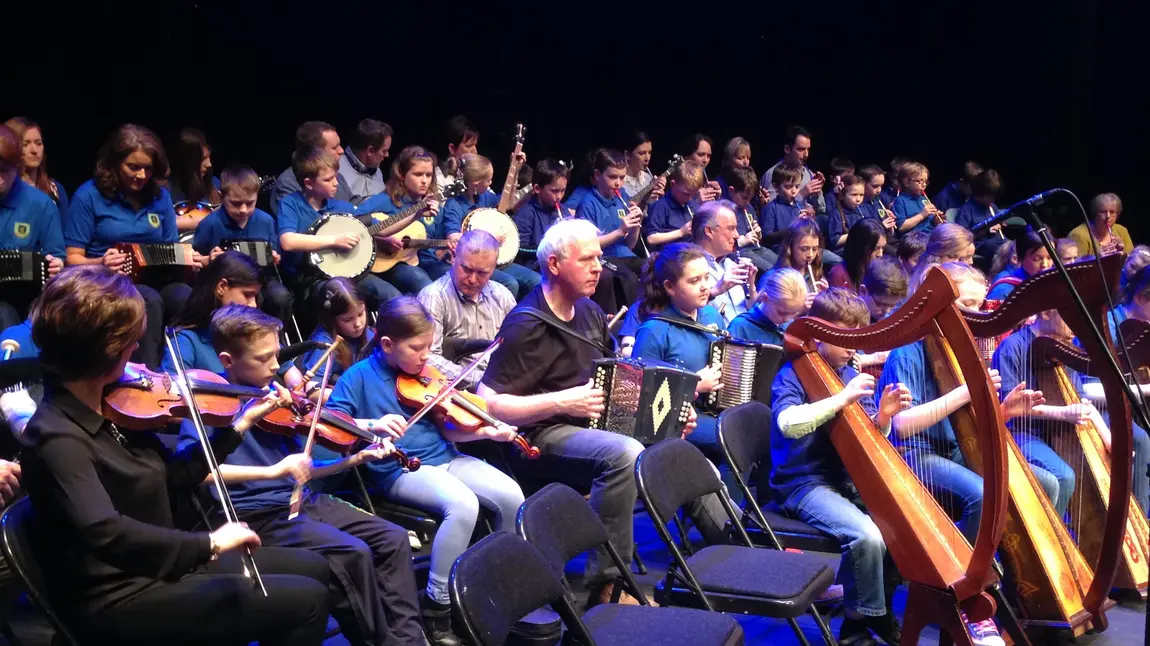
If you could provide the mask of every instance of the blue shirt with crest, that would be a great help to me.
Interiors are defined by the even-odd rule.
[[[64,222],[63,236],[66,247],[83,248],[87,258],[102,257],[109,248],[118,243],[174,243],[178,241],[176,215],[168,189],[162,189],[160,195],[137,210],[119,195],[109,198],[100,193],[94,180],[89,180],[76,191]]]
[[[693,218],[695,205],[693,200],[685,204],[680,204],[669,191],[649,207],[647,215],[642,226],[641,235],[645,241],[651,234],[672,232],[680,229]],[[653,252],[666,245],[653,245],[648,243],[648,249]]]
[[[901,228],[904,222],[909,218],[919,214],[925,207],[926,199],[925,195],[914,197],[904,192],[896,198],[891,208],[895,215],[897,227]],[[932,217],[926,217],[913,228],[902,233],[908,233],[912,231],[921,231],[929,234],[935,226]]]
[[[760,306],[756,306],[740,314],[732,320],[727,329],[733,337],[746,340],[782,346],[785,327],[777,325],[764,314]]]
[[[285,196],[279,205],[277,226],[279,235],[286,233],[307,234],[309,229],[320,217],[329,213],[339,213],[356,214],[356,208],[349,203],[329,198],[319,209],[313,208],[302,193],[298,191]],[[303,264],[306,253],[302,252],[285,252],[283,256],[284,269],[290,273],[298,273]]]
[[[709,364],[710,354],[709,349],[710,343],[720,337],[652,318],[648,318],[638,328],[632,356],[653,359],[679,365],[689,371],[694,372],[704,368]],[[705,326],[714,326],[717,331],[725,329],[725,321],[715,308],[709,305],[699,309],[695,320],[690,319],[672,305],[657,314],[672,319],[677,319]]]
[[[24,182],[18,176],[7,193],[0,198],[0,249],[17,249],[50,254],[61,260],[65,260],[65,252],[60,213],[56,204],[50,197]]]
[[[596,225],[601,234],[608,234],[619,229],[629,206],[625,203],[626,193],[622,193],[623,197],[613,196],[609,199],[605,197],[596,189],[591,189],[584,194],[576,211],[576,217],[589,221]],[[634,252],[625,244],[625,237],[618,240],[602,250],[605,257],[617,257],[622,258],[635,256]]]
[[[761,210],[759,221],[764,235],[785,231],[795,219],[799,218],[800,206],[798,200],[788,203],[780,196],[767,203]]]
[[[194,250],[203,255],[207,255],[224,240],[268,241],[278,253],[280,248],[276,221],[271,215],[259,209],[255,209],[242,229],[226,212],[223,206],[213,211],[200,222],[195,231],[192,243]]]
[[[212,345],[209,328],[192,328],[179,330],[175,336],[175,343],[179,353],[183,360],[182,368],[186,370],[195,369],[206,370],[222,376],[226,373],[217,352]],[[161,370],[170,374],[176,374],[175,360],[165,348],[164,356],[161,365]]]
[[[272,433],[253,427],[243,435],[241,443],[223,462],[228,465],[263,467],[276,465],[285,457],[304,451],[302,436],[289,436]],[[230,498],[238,511],[255,511],[264,509],[289,506],[296,481],[289,475],[275,479],[258,479],[237,483],[229,483],[227,487]],[[179,443],[181,448],[200,442],[192,421],[186,420],[180,424]],[[215,487],[207,487],[216,498]],[[209,428],[209,436],[214,431]]]
[[[942,396],[925,355],[923,340],[894,349],[889,354],[882,373],[876,384],[875,391],[880,393],[890,384],[902,383],[911,391],[913,407],[932,401]],[[949,417],[944,417],[939,422],[909,438],[900,440],[895,434],[890,435],[892,443],[912,450],[929,452],[965,466]]]

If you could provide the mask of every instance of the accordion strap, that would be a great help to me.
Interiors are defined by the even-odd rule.
[[[603,352],[605,356],[612,357],[618,356],[616,352],[600,341],[591,339],[563,324],[553,316],[536,308],[520,306],[515,310],[537,319],[545,323],[567,335],[572,337]]]
[[[730,333],[723,329],[717,327],[713,328],[695,322],[682,319],[665,316],[666,315],[657,314],[650,317],[648,320],[656,320],[661,321],[687,329],[719,337],[725,339],[730,338]]]

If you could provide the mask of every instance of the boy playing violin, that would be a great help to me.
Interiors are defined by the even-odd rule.
[[[329,586],[329,607],[351,644],[423,644],[409,541],[405,530],[334,497],[305,489],[300,515],[290,520],[287,513],[295,484],[318,479],[387,457],[395,451],[389,439],[381,438],[377,444],[344,458],[314,461],[303,452],[303,436],[287,436],[252,428],[220,467],[239,518],[257,533],[265,545],[310,549],[326,557],[332,574]],[[256,309],[242,305],[226,305],[212,315],[211,338],[230,383],[240,386],[267,388],[278,371],[280,321]],[[199,441],[194,426],[186,421],[180,429],[181,446]]]

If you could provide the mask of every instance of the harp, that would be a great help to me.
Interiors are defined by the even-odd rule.
[[[795,371],[812,401],[824,399],[842,390],[842,382],[817,351],[817,342],[873,352],[907,345],[925,337],[943,335],[953,343],[957,362],[972,384],[970,390],[981,446],[986,447],[985,494],[979,532],[972,547],[897,451],[857,403],[844,408],[830,423],[830,438],[884,538],[887,548],[909,587],[903,631],[903,643],[916,643],[925,624],[936,624],[957,643],[971,643],[959,610],[975,621],[993,616],[996,605],[986,589],[997,582],[991,564],[1006,522],[1006,435],[996,396],[972,336],[955,302],[958,294],[953,282],[941,269],[932,268],[920,288],[901,307],[879,323],[859,329],[843,329],[809,317],[798,319],[786,330],[785,345]]]
[[[1125,362],[1128,356],[1131,365],[1125,366],[1128,372],[1132,373],[1135,380],[1140,384],[1150,384],[1150,323],[1136,319],[1127,319],[1118,326],[1126,346],[1126,354],[1120,354],[1120,361]]]
[[[1132,451],[1131,409],[1123,394],[1123,385],[1107,371],[1100,375],[1110,406],[1112,449],[1110,464],[1111,483],[1096,563],[1088,563],[1038,484],[1013,438],[1006,437],[1010,452],[1010,519],[1002,545],[1014,579],[1015,603],[1027,627],[1065,629],[1079,635],[1090,628],[1102,632],[1107,626],[1105,611],[1114,604],[1107,597],[1117,571],[1126,524],[1131,485]],[[1090,326],[1080,313],[1061,276],[1052,269],[1021,282],[994,311],[985,313],[963,312],[963,316],[975,337],[987,338],[1003,334],[1028,317],[1046,310],[1057,309],[1070,328],[1081,340],[1090,356],[1098,357],[1112,348],[1109,340],[1100,346],[1088,332]],[[1112,291],[1125,258],[1119,254],[1101,258],[1102,274],[1094,262],[1077,263],[1066,267],[1073,283],[1084,297],[1092,319],[1105,326],[1106,289]],[[984,448],[976,438],[972,420],[954,414],[952,422],[968,463],[977,472],[984,472]],[[947,356],[932,362],[937,378],[947,374]]]
[[[1111,480],[1109,451],[1104,446],[1098,426],[1105,423],[1097,411],[1093,411],[1089,423],[1075,425],[1071,432],[1068,424],[1062,424],[1064,436],[1051,445],[1065,461],[1082,471],[1070,506],[1071,522],[1077,533],[1079,547],[1088,562],[1096,562],[1101,550],[1103,525],[1106,517]],[[1097,376],[1098,368],[1081,349],[1049,337],[1039,337],[1034,342],[1033,361],[1037,364],[1031,372],[1039,377],[1038,384],[1050,405],[1064,405],[1078,403],[1079,395],[1066,369],[1085,375]],[[1145,515],[1134,497],[1129,495],[1127,519],[1114,586],[1119,589],[1136,591],[1144,600],[1147,596],[1148,562],[1150,555],[1150,528]]]

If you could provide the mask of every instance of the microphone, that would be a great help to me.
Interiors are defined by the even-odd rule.
[[[972,233],[977,234],[1008,219],[1016,209],[1027,207],[1032,207],[1039,206],[1055,194],[1064,190],[1061,188],[1054,188],[1035,195],[1031,197],[1016,203],[1005,209],[997,212],[990,217],[974,225],[971,229]]]

